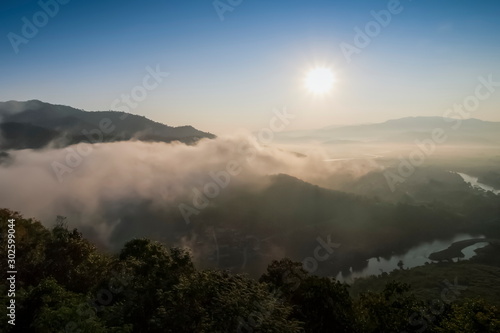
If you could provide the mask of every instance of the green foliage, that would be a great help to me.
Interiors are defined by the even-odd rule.
[[[453,281],[456,276],[459,285],[468,287],[461,290],[458,296],[458,300],[480,296],[487,301],[499,307],[500,305],[500,267],[476,263],[476,258],[471,260],[454,263],[435,263],[413,268],[409,270],[395,270],[388,274],[357,279],[351,286],[350,292],[352,297],[356,298],[364,291],[369,290],[381,292],[387,283],[394,280],[411,285],[413,293],[423,300],[430,301],[437,299],[441,299],[441,293],[443,290],[443,284],[445,280]],[[498,257],[498,246],[491,249],[491,256]]]
[[[394,281],[390,281],[386,286],[382,293],[378,293],[370,292],[362,293],[359,299],[356,303],[356,311],[358,318],[358,322],[360,331],[374,333],[412,331],[411,320],[412,316],[421,310],[421,306],[416,300],[414,296],[407,294],[410,289],[409,285]]]
[[[102,333],[106,332],[104,325],[95,314],[88,303],[87,298],[83,295],[68,291],[52,278],[48,278],[41,281],[39,285],[26,291],[21,299],[23,305],[18,314],[22,320],[17,319],[15,329],[11,332],[32,332],[43,333],[64,332],[67,328],[69,323],[78,328],[78,332],[85,333]],[[81,313],[87,313],[90,315],[83,317]]]
[[[500,311],[497,307],[487,303],[483,300],[479,299],[469,300],[462,304],[453,304],[450,311],[444,320],[440,323],[440,327],[436,328],[436,332],[443,333],[463,332],[478,333],[495,333],[500,332]]]
[[[100,252],[76,230],[69,231],[61,217],[54,228],[47,230],[38,222],[8,210],[0,210],[0,218],[4,221],[15,217],[18,275],[16,298],[16,326],[0,323],[1,332],[63,332],[67,333],[102,332],[121,333],[150,332],[203,332],[271,332],[275,333],[302,332],[312,333],[333,332],[421,332],[426,329],[429,333],[473,332],[500,332],[500,310],[484,299],[466,300],[443,305],[438,314],[433,315],[433,304],[417,300],[406,283],[387,280],[410,275],[417,282],[430,278],[418,269],[400,270],[384,277],[367,279],[360,283],[366,288],[380,285],[378,291],[360,291],[358,282],[356,297],[350,297],[348,286],[327,278],[309,275],[299,263],[286,259],[272,262],[258,282],[244,275],[232,274],[226,271],[198,270],[194,267],[190,254],[184,250],[176,248],[167,249],[163,244],[146,239],[137,239],[127,242],[118,255],[111,257]],[[494,274],[496,267],[484,270],[484,265],[457,263],[454,269],[473,269],[471,273]],[[448,275],[451,265],[429,265],[424,268]],[[0,302],[7,304],[6,285],[0,286]],[[2,236],[0,251],[5,258],[6,238]],[[5,260],[1,260],[0,267],[6,272]],[[463,282],[473,288],[472,278]]]
[[[47,275],[53,277],[60,283],[70,290],[78,292],[87,292],[103,277],[110,259],[97,251],[96,247],[87,240],[83,238],[82,234],[75,229],[71,231],[62,223],[58,223],[52,230],[50,239],[47,243],[45,253],[48,262],[47,271]]]
[[[283,298],[290,301],[294,291],[299,287],[303,280],[307,277],[307,273],[303,268],[301,263],[291,261],[289,258],[285,258],[278,261],[274,260],[270,265],[268,265],[266,273],[262,275],[259,281],[268,284],[271,291],[280,293]]]
[[[157,332],[154,316],[158,309],[164,306],[164,297],[165,293],[171,292],[182,276],[194,274],[194,266],[188,253],[179,249],[173,249],[169,252],[162,244],[145,239],[134,239],[125,245],[114,265],[114,270],[122,272],[126,275],[125,290],[116,295],[109,307],[105,307],[103,316],[109,320],[115,325],[119,325],[117,318],[132,326],[135,332]],[[111,276],[103,285],[117,285]]]
[[[0,219],[5,222],[9,219],[15,219],[16,253],[16,266],[20,267],[17,278],[18,286],[23,287],[36,286],[45,278],[51,277],[69,290],[82,293],[87,292],[104,276],[109,260],[107,256],[99,252],[94,245],[87,240],[75,229],[70,231],[60,217],[57,224],[49,231],[38,221],[31,219],[25,219],[19,213],[4,209],[0,209]],[[5,258],[6,238],[2,238],[0,242],[2,258]],[[0,267],[3,271],[7,271],[6,260],[1,260]]]
[[[16,267],[23,267],[19,271],[17,277],[18,286],[29,286],[38,284],[42,278],[46,275],[49,260],[47,260],[45,251],[47,243],[50,240],[51,234],[40,222],[33,219],[24,219],[18,212],[14,212],[7,209],[0,209],[0,222],[2,223],[2,235],[6,235],[3,231],[6,230],[6,224],[9,219],[15,219],[16,263]],[[2,260],[0,260],[0,268],[3,272],[7,271],[7,261],[2,259],[6,257],[7,241],[7,237],[0,237],[0,253]]]
[[[320,333],[333,332],[353,332],[355,329],[355,317],[352,300],[349,296],[347,285],[325,278],[314,276],[308,276],[299,286],[292,297],[291,301],[294,306],[294,317],[304,322],[305,332],[316,332]]]
[[[155,316],[159,331],[161,331],[162,323],[169,323],[169,329],[162,332],[283,332],[299,332],[299,325],[297,321],[288,319],[292,309],[275,296],[268,292],[266,286],[241,275],[234,275],[221,271],[201,271],[189,276],[184,277],[176,287],[174,292],[163,294],[165,306],[159,308]]]
[[[273,261],[268,267],[267,271],[260,279],[260,281],[268,284],[270,290],[278,294],[288,303],[293,307],[292,318],[303,323],[304,332],[353,332],[354,329],[355,317],[353,310],[353,305],[346,285],[330,279],[307,275],[301,264],[287,259],[283,259],[279,261]]]

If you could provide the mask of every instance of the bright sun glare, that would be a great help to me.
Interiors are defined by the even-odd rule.
[[[312,69],[307,73],[306,82],[306,86],[308,90],[315,94],[324,94],[328,92],[332,89],[333,85],[335,82],[335,78],[333,73],[331,69],[324,67],[319,67]]]

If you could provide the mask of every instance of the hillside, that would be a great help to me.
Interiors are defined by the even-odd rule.
[[[497,295],[500,295],[500,267],[482,264],[472,260],[453,263],[435,263],[410,269],[396,270],[390,273],[384,273],[379,276],[372,276],[358,279],[351,285],[350,294],[357,298],[361,293],[368,291],[380,292],[384,290],[386,284],[394,280],[411,285],[414,293],[423,299],[430,301],[437,299],[441,299],[441,294],[446,285],[444,281],[448,281],[452,285],[457,285],[461,287],[459,298],[461,302],[465,299],[481,297],[486,299],[497,306],[500,306],[500,300]],[[498,251],[497,247],[494,251]]]
[[[0,302],[16,310],[0,323],[0,330],[11,333],[77,331],[102,333],[107,332],[281,332],[340,333],[422,332],[422,328],[428,328],[430,332],[454,333],[468,326],[467,332],[498,332],[500,313],[493,297],[498,288],[487,290],[472,279],[485,276],[491,284],[498,280],[498,269],[479,265],[470,267],[481,274],[472,273],[467,281],[465,269],[458,269],[439,272],[432,278],[445,279],[431,303],[420,290],[399,281],[389,281],[377,291],[373,290],[376,283],[365,284],[355,297],[350,295],[348,286],[331,279],[308,274],[299,263],[285,258],[271,263],[258,280],[221,270],[203,270],[195,266],[189,253],[179,248],[168,248],[163,244],[142,238],[130,240],[116,253],[110,254],[99,251],[77,230],[68,230],[63,217],[50,229],[44,228],[37,220],[25,218],[18,213],[0,208],[1,225],[15,224],[17,257],[15,262],[18,272],[8,277],[15,280],[15,303],[9,302],[7,284],[0,284]],[[428,275],[413,272],[413,282],[428,285],[428,289],[435,289],[436,281],[428,281]],[[0,239],[0,255],[7,257],[7,237]],[[0,269],[8,271],[6,261],[1,261]],[[460,271],[461,275],[455,280],[453,274]]]
[[[193,143],[202,138],[215,138],[213,134],[200,131],[190,126],[171,127],[148,119],[144,117],[123,112],[111,111],[99,111],[89,112],[62,105],[55,105],[34,100],[23,102],[12,101],[0,102],[0,129],[4,139],[0,143],[0,149],[23,149],[28,148],[37,149],[45,147],[50,144],[56,147],[60,147],[85,141],[93,143],[133,140],[166,142],[179,141],[186,143]]]

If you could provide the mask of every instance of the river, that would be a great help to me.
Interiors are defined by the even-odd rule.
[[[454,243],[460,241],[478,238],[484,238],[484,236],[476,237],[466,234],[458,234],[453,239],[446,241],[437,240],[430,242],[423,243],[411,249],[405,255],[394,255],[388,259],[380,258],[369,258],[367,267],[360,271],[355,271],[351,270],[349,275],[343,276],[341,272],[335,278],[342,282],[350,283],[356,278],[382,274],[384,272],[388,273],[396,269],[399,269],[398,265],[399,261],[403,261],[403,268],[411,268],[424,265],[427,262],[433,262],[429,258],[430,254],[444,250]],[[489,191],[495,194],[500,194],[500,190],[488,185],[479,182],[478,177],[474,177],[467,174],[455,172],[456,174],[460,175],[465,182],[476,188],[479,188],[485,191]],[[489,244],[486,242],[478,242],[461,250],[464,256],[461,260],[465,260],[469,259],[475,255],[475,250]]]
[[[494,187],[481,183],[478,181],[478,177],[474,177],[466,174],[457,172],[457,174],[461,176],[464,181],[469,184],[473,187],[483,189],[483,190],[492,192],[495,194],[500,194],[500,190],[494,188]]]
[[[466,234],[460,234],[449,240],[445,241],[441,240],[437,240],[423,243],[411,249],[403,255],[394,255],[388,259],[380,258],[370,258],[368,261],[368,266],[360,271],[352,271],[348,276],[344,276],[340,272],[336,277],[337,280],[342,282],[351,283],[355,278],[364,277],[372,275],[379,275],[386,271],[388,273],[399,268],[397,263],[401,260],[403,263],[403,268],[411,268],[424,265],[427,262],[434,262],[428,258],[433,253],[446,249],[452,244],[459,241],[480,238],[484,238],[484,236],[476,237]],[[472,258],[476,253],[473,251],[489,244],[485,242],[480,242],[467,247],[462,250],[464,257],[459,260],[466,260]]]

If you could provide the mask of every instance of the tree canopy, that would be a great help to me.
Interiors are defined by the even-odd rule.
[[[409,285],[395,281],[388,282],[382,291],[364,290],[354,297],[349,294],[349,286],[333,279],[309,274],[302,268],[302,264],[286,258],[271,263],[258,281],[245,275],[219,270],[200,270],[196,268],[188,251],[177,248],[169,248],[163,244],[147,239],[134,239],[127,242],[119,253],[111,254],[100,251],[76,230],[69,230],[62,217],[50,230],[34,219],[25,219],[18,213],[2,209],[0,215],[1,224],[12,218],[16,219],[16,258],[18,267],[16,299],[17,318],[15,326],[9,325],[5,319],[0,323],[1,332],[112,332],[116,333],[139,332],[315,332],[467,332],[500,332],[500,312],[497,307],[480,298],[442,305],[437,313],[433,305],[414,296]],[[2,233],[0,252],[5,259],[7,240]],[[7,287],[2,284],[0,289],[2,302],[7,305]],[[3,259],[0,267],[4,272],[8,269]]]

